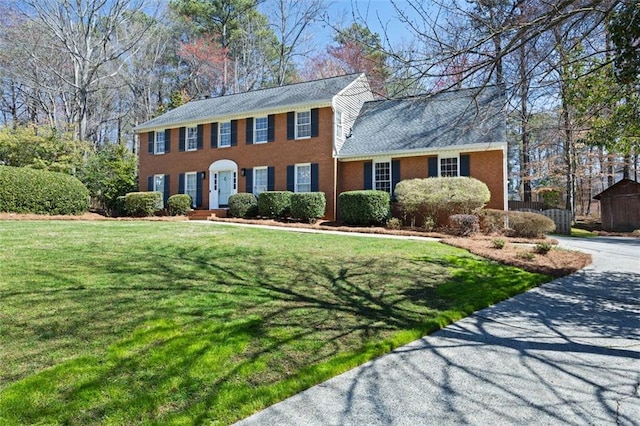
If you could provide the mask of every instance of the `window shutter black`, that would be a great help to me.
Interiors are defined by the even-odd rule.
[[[218,123],[212,123],[211,126],[211,137],[210,144],[211,148],[218,148]]]
[[[318,163],[312,163],[311,166],[311,191],[315,192],[319,191],[319,167]]]
[[[438,177],[438,158],[436,157],[430,157],[428,160],[428,177]]]
[[[466,154],[468,155],[460,155],[460,176],[465,176],[469,177],[470,175],[470,155]]]
[[[195,207],[201,207],[202,205],[203,191],[203,182],[205,173],[203,172],[198,172],[197,174],[196,191],[196,200],[194,200]]]
[[[179,173],[178,192],[180,194],[184,194],[185,192],[185,174],[181,173],[180,175]]]
[[[197,148],[198,150],[202,150],[203,148],[203,132],[204,126],[201,124],[197,126]]]
[[[170,175],[164,175],[164,195],[163,200],[166,206],[168,199],[170,195]]]
[[[237,144],[237,120],[231,120],[230,124],[230,128],[231,132],[230,139],[231,139],[230,144],[232,146],[236,146]]]
[[[252,144],[253,142],[253,131],[254,123],[253,125],[254,119],[252,118],[247,118],[246,121],[246,144]]]
[[[363,166],[364,174],[364,189],[367,190],[373,189],[372,174],[372,162],[370,161],[366,161],[368,162],[364,162]]]
[[[311,109],[311,137],[317,137],[319,134],[319,109],[317,108],[313,108],[315,109]]]
[[[186,128],[184,127],[180,127],[179,132],[179,151],[181,152],[185,151],[186,130]]]
[[[153,191],[154,187],[154,176],[148,176],[147,181],[147,191]]]
[[[170,139],[171,131],[170,129],[166,129],[165,132],[165,152],[168,153],[170,152],[171,138]]]
[[[271,114],[273,115],[268,115],[268,142],[273,142],[275,139],[275,115]]]
[[[148,141],[148,153],[153,155],[154,151],[155,133],[152,131],[147,133]]]
[[[398,183],[400,180],[401,173],[400,170],[400,160],[392,160],[391,163],[392,185],[391,189],[392,193],[392,197],[395,192],[395,188]]]
[[[295,166],[293,165],[288,165],[287,168],[287,191],[295,192]]]
[[[287,140],[293,140],[295,137],[295,112],[288,112],[287,115]]]
[[[250,168],[245,170],[245,178],[246,182],[245,191],[247,193],[253,193],[253,169]]]
[[[268,175],[267,176],[267,190],[270,191],[274,191],[275,189],[275,167],[273,166],[269,166],[267,170]]]

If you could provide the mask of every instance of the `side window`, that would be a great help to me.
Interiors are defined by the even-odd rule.
[[[344,137],[343,128],[343,116],[341,111],[340,110],[336,110],[335,115],[335,136],[338,138],[342,138]]]
[[[440,158],[440,177],[459,177],[458,162],[458,157],[449,157],[447,158]]]
[[[382,162],[378,162],[374,163],[374,189],[384,191],[391,193],[391,164],[387,161]]]

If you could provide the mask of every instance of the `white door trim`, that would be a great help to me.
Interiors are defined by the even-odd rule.
[[[230,195],[236,194],[238,186],[238,169],[237,165],[234,161],[226,159],[216,161],[209,166],[209,209],[215,209],[219,208],[218,193],[218,172],[225,171],[233,172],[235,177],[235,186],[232,182]]]

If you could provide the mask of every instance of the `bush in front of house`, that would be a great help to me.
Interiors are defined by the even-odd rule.
[[[87,212],[89,207],[89,193],[86,187],[76,178],[67,174],[23,167],[0,166],[0,211],[4,212],[46,214],[51,215],[77,215]]]
[[[440,215],[471,214],[483,207],[490,200],[490,192],[486,184],[474,178],[466,177],[444,177],[442,178],[432,178],[403,180],[396,185],[395,194],[400,210],[413,222],[430,218],[437,220]]]
[[[479,232],[480,229],[478,216],[469,214],[458,214],[449,216],[449,222],[451,230],[454,235],[465,237],[473,235]]]
[[[258,199],[258,212],[260,216],[270,218],[286,218],[290,213],[292,191],[267,191],[259,194]]]
[[[500,234],[504,233],[507,221],[508,211],[493,209],[482,209],[477,212],[480,223],[480,227],[483,233],[488,234],[492,234],[496,233]]]
[[[291,216],[295,219],[311,223],[324,216],[326,207],[326,200],[324,192],[305,192],[303,193],[293,193],[291,196]]]
[[[258,200],[254,194],[250,193],[238,193],[230,196],[228,200],[229,216],[240,218],[248,218],[258,216]]]
[[[516,237],[529,238],[541,238],[545,236],[545,234],[552,232],[556,229],[555,223],[549,218],[541,214],[528,212],[509,211],[508,214],[508,221],[509,235]]]
[[[191,196],[187,194],[174,194],[168,198],[167,205],[168,214],[171,216],[176,216],[185,215],[191,210],[193,202]]]
[[[361,225],[366,226],[386,223],[390,216],[390,194],[384,191],[372,190],[360,190],[344,192],[339,195],[339,212],[341,220],[348,225]]]
[[[163,194],[160,192],[155,192],[151,191],[149,192],[132,192],[125,195],[125,211],[128,216],[139,217],[145,217],[154,215],[158,211],[163,209]]]

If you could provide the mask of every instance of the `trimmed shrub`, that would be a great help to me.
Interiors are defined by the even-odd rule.
[[[526,212],[511,211],[508,212],[509,232],[510,235],[515,237],[532,238],[541,238],[546,234],[554,231],[556,227],[554,222],[549,218],[541,214]]]
[[[546,255],[553,247],[550,243],[544,242],[541,243],[537,243],[534,247],[533,249],[534,253],[542,255]]]
[[[228,200],[229,213],[232,217],[245,218],[254,217],[258,215],[258,199],[251,193],[238,193],[230,196]]]
[[[193,202],[191,196],[187,194],[175,194],[168,198],[167,206],[168,214],[172,216],[186,215],[188,211],[190,211],[192,207]]]
[[[456,235],[465,237],[473,235],[479,232],[479,220],[476,215],[464,214],[457,214],[449,217],[449,220],[452,232]]]
[[[477,212],[480,223],[480,227],[483,233],[488,234],[497,233],[502,234],[505,230],[507,217],[509,212],[503,210],[491,209],[482,209]]]
[[[325,193],[321,192],[305,192],[303,193],[293,193],[291,196],[291,216],[298,220],[308,222],[314,222],[319,218],[323,217],[325,213],[326,203]]]
[[[442,216],[446,217],[457,214],[471,214],[482,208],[490,200],[490,192],[486,184],[476,179],[468,177],[449,177],[445,178],[410,179],[399,182],[395,189],[395,195],[401,210],[414,222],[419,219],[431,218],[435,220]]]
[[[125,210],[128,216],[141,217],[151,216],[163,209],[163,194],[160,192],[132,192],[125,195]]]
[[[292,192],[286,191],[267,191],[259,194],[258,199],[258,211],[260,216],[271,218],[285,218],[290,214],[291,200]]]
[[[372,190],[360,190],[358,191],[352,191],[344,192],[339,195],[339,213],[343,222],[350,225],[365,225],[384,224],[390,216],[390,194],[384,191]]]
[[[402,221],[399,218],[393,217],[389,219],[388,218],[386,225],[388,229],[396,230],[401,229],[402,225]]]
[[[76,178],[66,174],[22,167],[0,166],[0,211],[18,213],[29,213],[55,215],[77,215],[87,212],[89,207],[89,193],[86,187]]]

